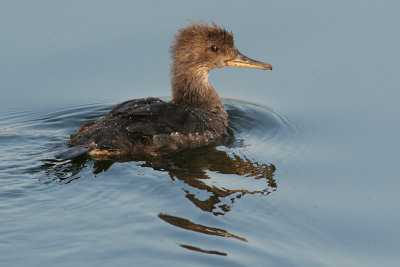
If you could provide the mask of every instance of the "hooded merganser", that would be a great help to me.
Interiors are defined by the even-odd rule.
[[[104,117],[95,122],[85,123],[75,134],[71,134],[68,145],[72,147],[80,147],[91,155],[141,155],[155,156],[182,149],[197,147],[217,142],[224,133],[228,125],[228,115],[218,95],[214,89],[208,82],[208,72],[213,69],[228,66],[233,66],[272,70],[272,65],[250,59],[240,53],[234,45],[233,34],[222,28],[218,27],[214,22],[210,25],[204,23],[191,23],[187,28],[180,29],[171,48],[173,62],[171,69],[172,100],[168,103],[156,98],[149,98],[132,100],[119,104]]]

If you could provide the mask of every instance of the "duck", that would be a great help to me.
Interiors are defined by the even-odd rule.
[[[172,60],[171,69],[171,77],[172,99],[167,101],[152,97],[130,100],[117,105],[105,116],[93,122],[87,122],[71,135],[67,145],[72,148],[79,148],[79,154],[86,153],[92,156],[158,156],[181,150],[199,147],[218,143],[226,132],[228,125],[228,115],[218,94],[208,81],[210,70],[227,66],[245,67],[266,70],[272,70],[272,65],[251,59],[241,54],[234,44],[234,38],[232,33],[214,23],[199,23],[191,22],[189,25],[179,30],[171,47]]]

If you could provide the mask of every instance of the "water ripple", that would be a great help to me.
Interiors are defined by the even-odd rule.
[[[0,163],[0,200],[5,203],[5,208],[17,217],[28,216],[40,227],[41,218],[36,215],[39,209],[41,214],[48,212],[60,213],[60,209],[82,226],[69,225],[59,220],[59,224],[82,235],[93,234],[90,223],[97,224],[103,231],[111,225],[118,230],[119,224],[133,231],[141,231],[148,226],[154,216],[163,224],[167,223],[181,229],[192,230],[188,235],[202,234],[232,238],[237,240],[246,241],[247,237],[216,225],[197,221],[198,217],[192,215],[198,212],[210,214],[212,217],[223,216],[233,210],[237,202],[252,196],[267,197],[277,190],[280,181],[274,176],[281,160],[301,151],[296,138],[307,130],[305,126],[295,120],[279,113],[268,107],[236,100],[223,100],[229,115],[229,126],[226,140],[219,146],[209,146],[172,153],[162,157],[147,160],[137,161],[127,158],[115,160],[94,160],[84,156],[71,160],[56,160],[54,155],[65,149],[69,135],[88,120],[95,120],[104,115],[114,106],[110,104],[91,104],[60,107],[54,110],[47,108],[40,108],[32,110],[18,110],[0,115],[0,154],[6,155]],[[216,248],[205,239],[199,244],[190,243],[191,238],[175,236],[171,240],[178,247],[202,253],[228,256],[227,252]],[[117,211],[123,212],[113,224],[104,218],[104,214],[112,215]],[[148,246],[158,246],[154,241],[146,240]],[[89,224],[83,224],[82,213]],[[59,231],[60,238],[69,238]],[[165,215],[183,213],[184,216]],[[28,229],[34,233],[35,225]],[[9,230],[19,227],[10,225]]]

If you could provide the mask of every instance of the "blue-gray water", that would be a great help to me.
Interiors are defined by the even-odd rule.
[[[400,52],[398,28],[400,4],[394,1],[336,1],[328,3],[319,1],[253,1],[249,3],[226,1],[171,2],[149,1],[144,4],[131,1],[60,2],[48,1],[2,1],[0,9],[0,156],[0,266],[87,265],[192,265],[351,266],[397,266],[400,259],[400,222],[399,195],[400,125],[399,121],[400,77],[397,73]],[[191,21],[212,21],[233,31],[238,49],[248,57],[272,63],[273,72],[234,68],[212,70],[209,80],[223,98],[230,115],[230,127],[235,139],[227,139],[224,146],[210,147],[178,154],[159,161],[96,161],[84,158],[73,161],[58,161],[53,156],[64,149],[68,136],[84,122],[104,115],[114,104],[133,98],[170,95],[169,76],[169,47],[178,28]]]

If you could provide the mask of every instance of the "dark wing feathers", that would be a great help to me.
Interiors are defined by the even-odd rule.
[[[133,100],[123,103],[112,110],[106,118],[111,119],[116,119],[117,117],[119,123],[126,122],[126,127],[129,132],[133,132],[142,133],[146,135],[163,134],[169,134],[173,132],[181,132],[185,134],[193,133],[194,134],[198,131],[204,131],[204,120],[197,114],[188,109],[176,104],[164,102],[156,98],[150,98],[153,101]]]
[[[76,134],[72,134],[68,145],[74,146],[78,145],[103,149],[122,151],[127,154],[144,153],[154,145],[154,137],[158,140],[169,140],[167,137],[179,132],[179,133],[187,137],[181,137],[182,140],[196,134],[203,135],[206,129],[205,121],[202,116],[188,108],[177,105],[178,104],[164,102],[157,98],[148,98],[144,99],[131,100],[120,104],[110,111],[108,115],[91,125],[86,125],[78,130]],[[161,145],[157,144],[158,148]]]

